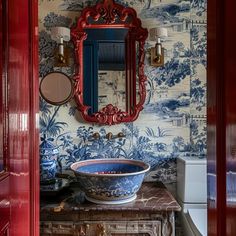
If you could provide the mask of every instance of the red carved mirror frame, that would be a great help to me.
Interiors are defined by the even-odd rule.
[[[111,125],[126,122],[131,122],[137,119],[138,116],[143,107],[145,101],[146,93],[145,83],[146,79],[144,72],[144,60],[145,56],[144,47],[145,41],[148,35],[148,31],[141,26],[141,20],[137,16],[136,12],[133,8],[125,7],[116,3],[112,0],[105,0],[101,3],[99,3],[94,6],[85,8],[82,12],[75,27],[71,29],[71,35],[75,50],[75,57],[76,69],[74,79],[76,83],[75,88],[75,95],[74,97],[77,104],[77,109],[81,112],[82,116],[86,121],[95,123]],[[126,52],[126,59],[129,63],[126,67],[126,91],[126,105],[130,108],[124,111],[111,104],[109,104],[97,112],[91,115],[87,113],[90,107],[84,104],[83,99],[83,42],[87,36],[85,29],[103,29],[105,28],[124,28],[128,29],[128,42],[129,53]],[[138,90],[139,100],[137,103],[136,94],[136,43],[138,43],[138,63],[137,61],[138,69]],[[91,23],[91,18],[92,20],[95,23]],[[128,89],[127,88],[127,83],[129,83]],[[102,23],[97,23],[102,21]],[[131,103],[127,105],[128,102]]]

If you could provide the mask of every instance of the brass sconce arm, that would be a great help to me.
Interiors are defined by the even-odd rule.
[[[158,63],[160,63],[163,56],[162,51],[162,46],[160,38],[159,37],[155,46],[156,54],[155,52],[156,55],[154,57],[154,61]]]
[[[156,67],[163,66],[164,64],[164,48],[162,47],[161,38],[167,37],[167,29],[163,28],[154,28],[150,29],[150,40],[152,41],[156,41],[156,43],[155,47],[151,48],[151,65]]]
[[[62,64],[66,63],[66,60],[64,54],[64,48],[63,37],[60,37],[59,50],[58,55],[58,59],[59,63],[64,63]]]
[[[56,56],[55,66],[67,66],[68,64],[68,56],[66,52],[68,51],[67,48],[65,48],[64,42],[66,42],[70,41],[70,29],[65,27],[55,27],[51,29],[51,35],[52,39],[57,41],[58,43],[58,48],[56,51],[55,58]]]

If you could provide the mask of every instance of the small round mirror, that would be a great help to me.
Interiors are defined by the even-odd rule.
[[[71,78],[70,78],[66,75],[64,73],[58,72],[53,72],[48,74],[43,78],[42,79],[40,83],[40,93],[43,98],[49,103],[55,105],[61,105],[66,103],[70,100],[73,95],[74,91],[74,84]]]

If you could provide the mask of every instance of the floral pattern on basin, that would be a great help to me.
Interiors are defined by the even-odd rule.
[[[71,165],[71,168],[74,172],[80,185],[81,189],[85,192],[86,198],[90,201],[97,203],[110,204],[115,204],[126,203],[132,201],[136,198],[136,193],[140,188],[145,174],[151,167],[143,162],[139,161],[120,159],[96,159],[94,160],[88,160],[75,163]]]

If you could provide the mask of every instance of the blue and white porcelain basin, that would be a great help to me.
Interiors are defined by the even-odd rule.
[[[86,199],[92,202],[100,204],[119,204],[126,203],[132,201],[136,198],[136,193],[140,188],[146,172],[150,169],[150,165],[141,161],[122,159],[91,159],[93,160],[80,161],[75,163],[71,165],[71,169],[73,170],[81,188],[85,193]]]

